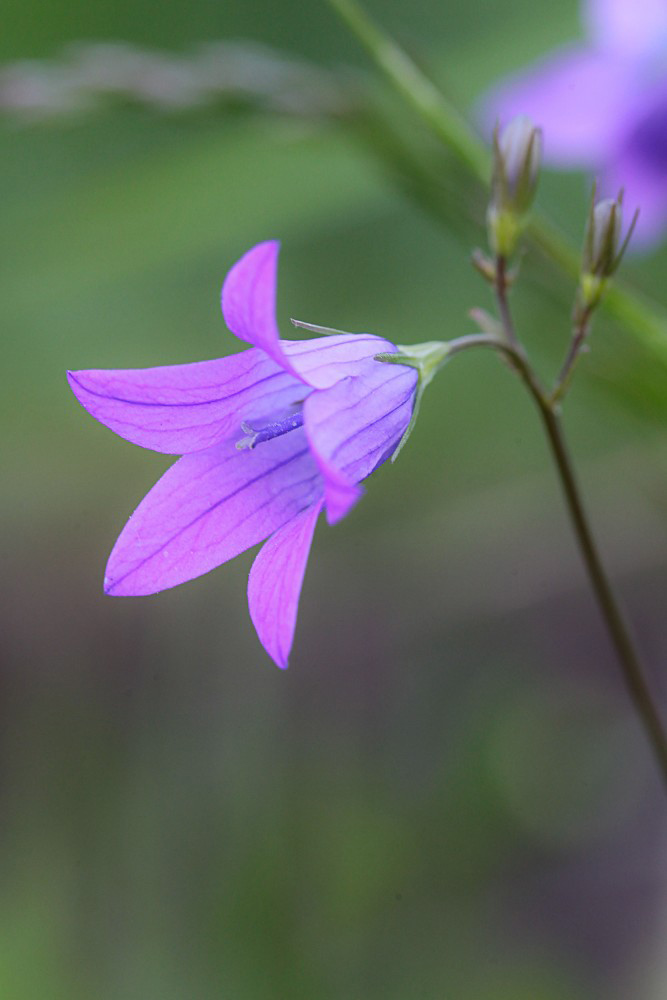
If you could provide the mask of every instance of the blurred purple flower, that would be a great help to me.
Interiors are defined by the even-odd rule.
[[[251,569],[248,590],[250,614],[263,646],[278,665],[285,668],[292,643],[300,592],[316,521],[325,505],[329,524],[344,517],[362,493],[358,484],[394,452],[411,419],[418,376],[414,368],[374,361],[379,352],[397,353],[394,345],[376,336],[346,334],[300,341],[280,340],[275,318],[276,273],[279,243],[266,241],[250,250],[229,272],[222,289],[222,313],[231,332],[255,347],[218,360],[139,370],[97,370],[68,372],[69,384],[80,403],[98,420],[129,441],[159,452],[182,455],[143,499],[118,538],[107,565],[104,590],[111,595],[143,595],[155,593],[205,573],[267,538]]]
[[[498,119],[505,122],[517,115],[526,115],[544,130],[544,160],[560,167],[583,168],[601,172],[600,192],[614,197],[622,187],[625,191],[624,206],[631,216],[637,207],[641,209],[636,234],[645,245],[657,241],[667,226],[667,0],[583,0],[583,15],[589,42],[567,46],[499,85],[484,101],[484,117],[490,126]]]

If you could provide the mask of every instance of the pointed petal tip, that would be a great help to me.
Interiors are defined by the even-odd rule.
[[[360,483],[388,458],[395,449],[411,419],[417,378],[417,371],[409,366],[380,364],[370,360],[365,371],[357,376],[343,379],[326,390],[311,393],[304,402],[304,424],[311,449],[324,479],[328,523],[334,524],[345,516],[364,494]]]
[[[254,277],[258,270],[269,265],[276,266],[281,244],[278,239],[269,239],[256,244],[243,254],[232,266],[224,278],[221,289],[221,303],[223,314],[228,326],[233,329],[227,321],[226,310],[226,300],[233,289],[240,274],[248,272]]]
[[[365,492],[364,488],[358,484],[351,484],[341,480],[333,481],[330,473],[326,478],[327,495],[325,516],[328,524],[332,526],[338,523],[346,517],[357,504]]]
[[[261,644],[276,665],[283,670],[287,668],[294,637],[299,599],[308,557],[316,522],[323,505],[323,499],[319,499],[286,524],[268,539],[256,557],[250,571],[248,582],[248,599],[250,616]]]
[[[291,652],[291,646],[285,653],[280,647],[272,645],[269,641],[265,642],[261,635],[257,633],[263,648],[274,666],[283,671],[287,670],[289,665],[289,659]],[[256,626],[255,622],[252,623]]]
[[[82,379],[87,374],[85,370],[66,370],[66,376],[69,387],[78,403],[88,412],[90,412],[89,397],[86,386]]]
[[[157,585],[148,585],[146,588],[136,584],[131,578],[127,580],[122,576],[118,578],[105,576],[103,586],[103,591],[106,596],[117,598],[128,597],[142,597],[154,595],[169,588]]]
[[[226,325],[236,337],[261,349],[286,371],[298,378],[300,377],[284,354],[276,319],[276,295],[278,260],[280,245],[277,240],[270,240],[256,245],[244,254],[232,267],[225,278],[221,293],[221,308]]]
[[[117,577],[109,575],[107,571],[105,575],[103,583],[103,591],[106,596],[112,597],[141,596],[133,592],[131,588],[123,588],[123,578],[118,579]]]

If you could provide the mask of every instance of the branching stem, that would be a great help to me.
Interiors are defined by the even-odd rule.
[[[452,152],[471,175],[486,187],[490,173],[489,155],[483,142],[454,106],[438,89],[412,58],[372,19],[359,0],[328,0],[331,5],[364,47],[379,70],[434,135]],[[644,345],[655,361],[667,365],[667,316],[664,310],[638,293],[616,282],[605,293],[603,307],[630,330],[635,338]],[[533,212],[527,231],[530,240],[563,272],[578,280],[580,268],[580,251],[569,244],[555,226],[537,212]]]
[[[630,632],[601,559],[583,502],[565,440],[559,413],[558,400],[569,380],[587,331],[589,317],[583,315],[574,335],[571,348],[557,384],[557,391],[550,396],[545,393],[522,348],[518,343],[507,297],[507,285],[503,279],[504,269],[497,266],[496,295],[506,343],[500,346],[525,384],[538,408],[558,473],[579,548],[609,636],[618,656],[627,689],[652,747],[664,781],[667,787],[667,735],[647,682],[645,672]]]
[[[582,500],[564,438],[558,404],[565,392],[587,336],[590,316],[582,313],[577,319],[570,348],[552,394],[544,390],[516,334],[507,297],[506,260],[497,260],[494,284],[501,322],[497,336],[491,331],[450,342],[449,354],[477,346],[488,346],[502,352],[524,383],[537,405],[554,459],[580,550],[609,635],[619,658],[627,688],[652,746],[664,780],[667,786],[667,736],[647,683],[642,665],[600,557]],[[420,118],[482,184],[486,184],[489,173],[488,154],[483,144],[455,109],[407,54],[368,15],[359,0],[328,0],[366,49],[377,66]],[[605,293],[606,308],[640,337],[653,356],[667,363],[666,316],[639,297],[616,285]],[[579,280],[580,256],[545,219],[534,216],[528,228],[528,235],[561,269]]]

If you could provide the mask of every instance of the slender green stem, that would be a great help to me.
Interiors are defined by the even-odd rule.
[[[573,469],[557,408],[546,394],[521,348],[517,350],[509,344],[506,330],[504,339],[487,334],[465,336],[449,342],[449,355],[480,346],[490,347],[503,353],[522,379],[538,408],[556,466],[582,558],[611,641],[619,660],[626,686],[652,748],[663,779],[667,786],[667,735],[649,688],[644,671],[629,630],[604,567],[593,535]],[[512,321],[505,293],[501,285],[498,295],[500,312]]]
[[[462,116],[404,50],[373,21],[357,0],[328,0],[388,80],[431,130],[457,157],[473,176],[486,186],[490,173],[490,157],[485,145]],[[636,336],[648,351],[667,366],[667,315],[658,305],[617,283],[606,293],[602,307]],[[550,222],[537,213],[533,213],[527,232],[530,238],[560,269],[573,278],[578,279],[580,266],[579,248],[573,248]]]
[[[515,329],[508,302],[508,287],[507,262],[505,256],[499,255],[495,262],[495,273],[494,286],[499,309],[502,328],[509,345],[516,351],[520,351],[521,347]]]
[[[552,407],[561,401],[567,391],[580,355],[586,342],[590,327],[590,323],[593,307],[576,305],[575,310],[574,328],[567,354],[555,383],[550,399]]]
[[[507,343],[501,347],[509,357],[537,405],[556,466],[579,548],[610,639],[616,651],[627,689],[653,750],[664,781],[667,787],[667,735],[649,688],[643,666],[600,556],[578,486],[564,436],[557,404],[544,391],[522,349],[517,350],[510,344],[517,339],[507,298],[507,287],[499,272],[496,283],[496,294]]]
[[[611,584],[601,561],[582,501],[566,445],[560,420],[556,411],[549,406],[540,405],[540,412],[550,445],[557,467],[582,556],[611,640],[615,648],[622,668],[627,689],[643,724],[647,736],[651,743],[664,780],[667,786],[667,735],[651,694],[645,674],[628,627],[615,596]]]
[[[480,333],[466,335],[450,340],[446,342],[448,350],[447,355],[448,358],[455,354],[474,347],[486,346],[498,350],[502,350],[505,346],[499,338],[491,334]]]

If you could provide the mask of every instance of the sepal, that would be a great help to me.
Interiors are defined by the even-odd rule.
[[[415,368],[418,373],[418,379],[411,419],[391,457],[393,463],[407,442],[415,426],[422,398],[425,390],[439,369],[444,365],[450,353],[450,346],[445,342],[434,341],[415,345],[397,345],[397,353],[382,353],[375,355],[375,360],[381,362],[402,365]]]

